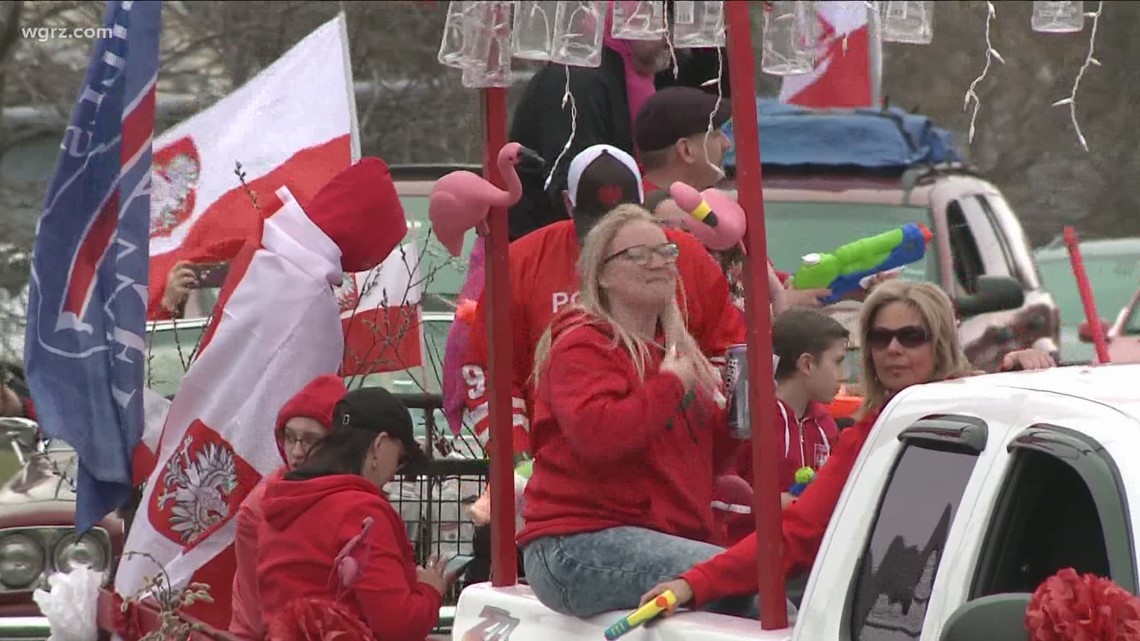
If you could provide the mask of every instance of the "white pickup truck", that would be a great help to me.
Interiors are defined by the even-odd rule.
[[[699,612],[683,612],[627,633],[627,641],[696,641],[776,640],[808,641],[1025,639],[1024,614],[1030,595],[1043,580],[1066,566],[1108,577],[1133,594],[1137,591],[1136,521],[1128,501],[1140,497],[1140,468],[1134,461],[1140,450],[1140,365],[1069,368],[982,376],[915,387],[900,394],[883,412],[858,459],[822,543],[797,616],[789,629],[763,631],[757,621]],[[603,631],[627,613],[616,611],[585,620],[560,615],[542,606],[524,584],[500,589],[484,584],[467,587],[459,599],[452,635],[454,641],[563,641],[604,638]]]

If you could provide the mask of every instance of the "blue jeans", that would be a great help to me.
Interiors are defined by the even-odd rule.
[[[585,618],[609,611],[633,609],[638,606],[641,595],[659,583],[674,579],[691,568],[723,551],[721,547],[637,527],[621,526],[590,533],[546,537],[532,541],[523,550],[524,565],[528,583],[536,596],[545,606],[559,613]],[[701,609],[720,613],[759,618],[756,597],[732,597],[708,604]]]

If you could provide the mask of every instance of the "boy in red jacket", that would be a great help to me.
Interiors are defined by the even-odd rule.
[[[778,316],[773,325],[773,348],[778,361],[775,373],[777,385],[777,432],[783,436],[782,453],[779,474],[782,503],[785,507],[792,502],[804,487],[796,481],[797,473],[809,469],[813,477],[827,460],[838,437],[838,429],[827,408],[837,394],[844,375],[843,368],[849,333],[839,322],[824,313],[809,308],[792,308]],[[724,517],[726,545],[732,545],[755,530],[755,520],[751,512],[751,489],[745,497],[739,495],[733,502],[733,511]],[[750,488],[753,484],[752,448],[742,448],[737,457],[736,472],[745,482],[736,484]]]

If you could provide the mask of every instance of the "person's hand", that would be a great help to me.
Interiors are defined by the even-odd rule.
[[[665,610],[661,616],[669,616],[673,614],[677,608],[682,606],[692,600],[694,596],[692,589],[688,582],[682,579],[676,579],[668,582],[661,583],[651,589],[643,595],[640,600],[639,607],[643,606],[653,599],[667,591],[671,590],[675,595],[677,600],[674,606]]]
[[[777,317],[789,308],[788,294],[775,271],[771,263],[768,263],[768,279],[771,309],[771,315],[773,319]]]
[[[785,509],[792,503],[797,499],[789,492],[781,492],[781,509]]]
[[[1003,359],[1001,365],[1001,371],[1034,370],[1051,368],[1057,365],[1048,353],[1038,349],[1027,349],[1008,353]]]
[[[664,372],[672,373],[680,379],[686,393],[692,390],[698,382],[699,378],[698,371],[698,364],[693,361],[690,357],[679,356],[675,345],[669,348],[661,365],[660,370]]]
[[[820,299],[831,295],[831,289],[795,289],[793,285],[793,281],[790,277],[785,286],[785,295],[784,297],[787,307],[810,307],[817,308],[822,306]]]
[[[443,573],[447,562],[433,555],[424,567],[417,567],[417,581],[428,585],[444,596],[456,579],[456,574],[447,575]]]
[[[188,261],[180,261],[174,267],[169,274],[161,305],[168,311],[172,313],[176,312],[178,308],[188,297],[190,292],[196,284],[196,274]]]

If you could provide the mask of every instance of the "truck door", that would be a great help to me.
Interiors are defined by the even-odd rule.
[[[1059,425],[1037,424],[1019,433],[1008,446],[1010,457],[985,529],[966,601],[946,623],[930,627],[945,627],[929,638],[957,641],[965,629],[1024,630],[1024,612],[1031,595],[1044,580],[1064,568],[1109,577],[1126,590],[1136,594],[1137,580],[1132,530],[1122,479],[1116,464],[1103,445],[1090,436]],[[997,599],[1008,601],[1004,607]]]

